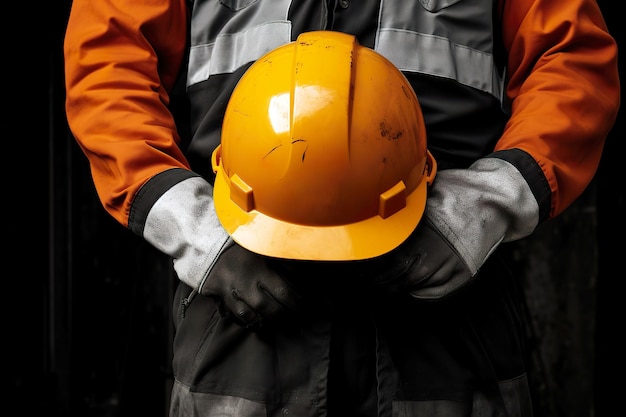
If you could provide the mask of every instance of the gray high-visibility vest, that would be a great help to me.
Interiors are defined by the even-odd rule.
[[[425,74],[450,79],[487,93],[502,101],[502,73],[498,70],[494,55],[493,14],[484,12],[493,10],[493,0],[380,0],[379,14],[374,49],[386,57],[404,72]],[[293,40],[292,23],[289,19],[289,12],[293,0],[196,0],[194,4],[192,19],[191,48],[187,86],[197,84],[216,74],[232,73],[238,68],[257,59],[274,48]],[[322,8],[327,4],[325,0],[318,2]],[[360,7],[356,0],[350,7]]]

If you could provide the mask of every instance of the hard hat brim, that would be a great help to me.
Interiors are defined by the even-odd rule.
[[[214,184],[214,197],[216,213],[222,225],[233,240],[250,251],[267,256],[286,259],[302,260],[341,261],[370,259],[384,254],[394,249],[407,239],[421,220],[425,207],[429,182],[423,179],[415,190],[407,196],[405,208],[384,219],[378,215],[360,221],[347,224],[320,227],[292,223],[273,218],[255,210],[245,211],[230,198],[230,190],[224,175],[224,171],[219,169]]]

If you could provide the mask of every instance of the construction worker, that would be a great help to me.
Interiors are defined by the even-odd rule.
[[[74,0],[65,37],[66,112],[71,130],[89,160],[94,183],[105,210],[119,222],[169,256],[180,282],[175,298],[174,381],[169,416],[430,416],[532,416],[532,405],[526,372],[521,293],[501,253],[502,244],[530,236],[538,225],[561,214],[583,192],[595,174],[606,137],[615,120],[620,98],[615,45],[595,0],[547,0],[351,1],[216,0],[143,2]]]

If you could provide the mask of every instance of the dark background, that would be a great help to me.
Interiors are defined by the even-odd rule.
[[[3,72],[5,78],[3,149],[5,179],[3,200],[6,271],[4,281],[6,328],[2,337],[9,378],[8,403],[17,414],[75,417],[166,416],[171,376],[171,297],[175,282],[169,260],[107,216],[96,198],[86,161],[68,131],[63,108],[62,42],[70,0],[50,2],[28,2],[5,41]],[[588,191],[558,219],[542,225],[535,235],[511,246],[527,295],[528,316],[533,326],[529,333],[532,389],[535,395],[536,417],[604,417],[623,409],[624,381],[624,267],[624,179],[624,112],[623,108],[606,146],[601,166]],[[620,2],[601,0],[600,4],[612,34],[624,45],[624,29]],[[625,66],[620,54],[620,70]],[[14,15],[7,13],[5,22]]]

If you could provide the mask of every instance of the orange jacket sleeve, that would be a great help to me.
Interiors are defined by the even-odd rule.
[[[505,1],[502,10],[504,47],[508,52],[508,86],[506,91],[512,107],[512,115],[495,150],[519,148],[531,154],[541,168],[549,184],[552,196],[550,218],[559,214],[581,194],[594,176],[601,157],[604,141],[616,118],[620,97],[620,90],[617,66],[617,45],[609,34],[595,0],[516,0]]]
[[[148,179],[169,168],[188,168],[188,164],[178,145],[179,139],[173,117],[168,108],[170,99],[168,93],[173,87],[183,62],[187,36],[188,14],[185,0],[150,0],[138,2],[129,2],[125,0],[77,1],[73,3],[66,31],[64,46],[66,85],[66,113],[71,131],[89,160],[95,187],[106,210],[126,227],[132,200],[137,191]]]

